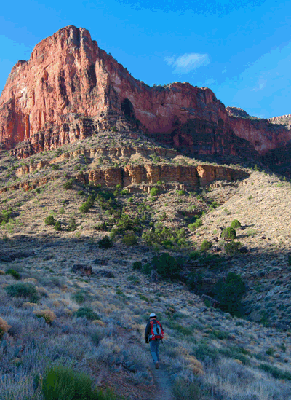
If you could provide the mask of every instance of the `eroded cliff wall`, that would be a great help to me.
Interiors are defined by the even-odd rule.
[[[225,107],[215,96],[211,89],[194,87],[187,83],[175,83],[162,87],[150,87],[130,75],[128,71],[111,56],[99,48],[86,29],[67,26],[35,46],[29,61],[19,61],[12,69],[0,99],[0,141],[3,147],[10,149],[24,141],[21,153],[23,157],[45,149],[51,149],[86,137],[95,132],[112,128],[122,130],[141,129],[161,142],[170,144],[184,151],[201,154],[238,154],[256,151],[262,153],[287,143],[291,138],[290,130],[283,125],[278,129],[266,129],[264,122],[257,123],[247,119],[229,116]]]

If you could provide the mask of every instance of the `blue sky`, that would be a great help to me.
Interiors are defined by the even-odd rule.
[[[111,54],[128,69],[132,75],[150,85],[157,84],[164,84],[177,81],[188,82],[195,86],[208,86],[225,105],[240,107],[252,115],[265,118],[291,113],[290,67],[291,63],[291,2],[263,0],[200,0],[196,2],[188,0],[146,0],[142,1],[124,0],[85,0],[81,2],[74,2],[66,0],[25,0],[15,0],[14,2],[1,4],[0,19],[0,91],[2,90],[13,65],[20,59],[29,59],[34,46],[40,41],[65,26],[72,25],[87,28],[100,47]]]

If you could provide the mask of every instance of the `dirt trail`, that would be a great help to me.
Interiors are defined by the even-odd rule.
[[[153,373],[156,384],[157,382],[158,391],[155,397],[155,399],[159,399],[163,398],[163,400],[175,400],[171,390],[171,386],[172,386],[168,375],[166,367],[164,365],[160,365],[160,368],[156,370],[155,368]]]

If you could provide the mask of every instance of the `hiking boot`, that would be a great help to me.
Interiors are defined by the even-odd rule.
[[[155,365],[156,369],[159,369],[159,362],[157,361]]]

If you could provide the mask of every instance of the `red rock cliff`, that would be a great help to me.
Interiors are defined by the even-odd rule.
[[[271,136],[264,131],[264,124],[257,127],[246,119],[229,117],[223,104],[218,101],[210,89],[194,87],[187,83],[174,83],[164,87],[150,87],[132,77],[125,68],[104,51],[99,48],[86,29],[68,26],[36,45],[29,61],[19,61],[12,69],[0,99],[0,143],[9,150],[25,140],[26,149],[20,153],[23,157],[44,149],[52,149],[63,144],[69,143],[113,126],[120,130],[139,127],[162,142],[168,143],[185,151],[203,154],[237,154],[255,150],[261,153],[291,139],[290,131],[284,127],[280,130],[274,130]]]

